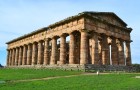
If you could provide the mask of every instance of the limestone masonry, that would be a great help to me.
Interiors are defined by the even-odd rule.
[[[56,23],[32,32],[30,33],[10,41],[6,43],[8,45],[7,50],[7,66],[9,67],[15,66],[17,67],[28,66],[45,65],[43,66],[64,65],[83,65],[87,64],[100,65],[124,65],[128,66],[131,65],[131,54],[130,45],[131,41],[130,34],[132,30],[132,29],[127,27],[127,24],[114,13],[112,12],[82,12],[77,15],[69,17],[61,21],[57,22]]]

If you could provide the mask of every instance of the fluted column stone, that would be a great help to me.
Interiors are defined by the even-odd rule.
[[[52,49],[51,56],[51,60],[50,64],[53,64],[51,65],[56,64],[56,55],[57,45],[57,41],[55,37],[53,37],[52,40]]]
[[[19,56],[18,65],[22,65],[22,58],[23,54],[22,47],[19,47]]]
[[[98,47],[98,37],[97,33],[93,33],[92,38],[92,64],[93,64],[97,65],[98,63],[99,58]]]
[[[19,50],[17,46],[16,50],[15,59],[15,64],[17,67],[18,63],[18,61],[19,57],[18,59],[19,54]]]
[[[23,47],[23,54],[22,65],[26,65],[27,59],[27,49],[25,45]]]
[[[49,41],[50,40],[46,39],[45,40],[44,53],[44,65],[50,64],[49,63]]]
[[[128,65],[126,66],[131,65],[131,52],[130,45],[130,41],[126,41],[126,52],[125,50],[126,56],[126,65]]]
[[[75,38],[73,33],[71,33],[70,36],[69,51],[69,64],[74,64],[75,54],[74,56],[75,46]]]
[[[28,45],[27,58],[27,65],[31,65],[32,53],[31,48],[31,44]]]
[[[107,40],[107,36],[103,35],[102,40],[102,64],[105,65],[109,65],[110,64],[109,61],[110,63],[109,59],[110,61],[109,56],[110,58],[109,53],[109,46]]]
[[[38,60],[37,62],[40,66],[42,63],[42,42],[40,40],[38,43]]]
[[[119,65],[125,65],[124,50],[124,45],[122,40],[119,40],[118,47],[119,53],[118,51],[119,56],[118,54],[119,58]]]
[[[116,38],[112,37],[111,49],[111,53],[112,65],[118,65],[119,64],[118,59],[118,49],[116,41]]]
[[[66,58],[66,39],[65,35],[62,35],[60,38],[60,64],[65,64],[66,60],[65,62]]]
[[[12,66],[16,65],[15,64],[15,49],[13,47],[12,58]]]
[[[11,49],[9,49],[9,53],[8,62],[8,66],[11,66]]]
[[[81,45],[80,58],[80,64],[87,64],[88,56],[88,42],[87,44],[88,40],[88,39],[87,35],[88,36],[87,32],[82,31],[81,34]]]
[[[37,63],[37,48],[36,43],[33,43],[32,48],[32,65],[38,64]]]
[[[12,49],[10,49],[10,63],[9,63],[11,67],[12,63]]]
[[[10,50],[7,50],[7,66],[9,66],[10,56]]]

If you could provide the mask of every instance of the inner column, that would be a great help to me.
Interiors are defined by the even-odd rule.
[[[105,65],[109,65],[110,64],[109,61],[110,63],[109,59],[110,61],[109,56],[109,46],[107,41],[107,37],[108,36],[104,35],[102,37],[102,64]]]
[[[92,36],[92,64],[93,64],[97,65],[98,63],[99,58],[98,47],[98,37],[97,33],[93,33]]]
[[[118,47],[119,53],[118,51],[119,55],[118,54],[119,57],[119,65],[125,65],[124,50],[124,45],[123,40],[119,40]]]
[[[118,50],[116,40],[116,38],[112,37],[111,50],[111,55],[112,61],[112,65],[118,65]]]

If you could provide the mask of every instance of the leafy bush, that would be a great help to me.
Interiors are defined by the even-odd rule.
[[[140,72],[140,64],[132,64],[132,65],[136,72]]]

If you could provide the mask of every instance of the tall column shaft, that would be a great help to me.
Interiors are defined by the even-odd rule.
[[[49,63],[49,43],[48,39],[45,39],[44,54],[44,65],[50,64]]]
[[[63,34],[60,38],[61,39],[60,42],[60,64],[65,64],[66,56],[66,38]]]
[[[22,65],[26,65],[27,59],[27,50],[26,46],[23,46],[23,54]]]
[[[12,66],[16,65],[15,64],[15,49],[13,49],[12,54]]]
[[[9,66],[10,56],[10,50],[7,50],[7,66]]]
[[[10,58],[9,62],[11,63],[9,63],[11,67],[12,63],[12,49],[10,49]]]
[[[75,54],[74,56],[75,46],[75,38],[73,34],[71,32],[70,37],[69,50],[69,64],[74,64]]]
[[[31,54],[32,56],[31,52],[32,54],[31,49],[31,45],[29,43],[28,47],[27,56],[27,65],[31,65],[31,57],[32,59]]]
[[[36,43],[33,43],[32,48],[32,65],[33,65],[37,64],[37,61],[36,63],[37,59],[37,48]]]
[[[118,54],[119,57],[119,65],[125,65],[124,50],[124,46],[123,41],[120,41],[118,47],[119,53],[118,51],[119,55]]]
[[[19,51],[17,47],[16,49],[15,60],[15,64],[17,67],[18,63],[18,61],[19,57],[18,59],[19,53]]]
[[[118,63],[118,50],[116,40],[115,38],[112,38],[111,51],[111,53],[112,65],[118,65],[119,61]]]
[[[92,64],[93,64],[97,65],[98,63],[99,58],[98,47],[98,37],[97,33],[94,33],[92,36]]]
[[[9,53],[8,62],[8,66],[12,65],[11,64],[11,49],[9,49]]]
[[[126,65],[131,65],[131,51],[130,46],[130,42],[126,41]]]
[[[19,47],[19,56],[18,65],[22,65],[22,58],[23,52],[22,51],[22,47]]]
[[[107,40],[107,36],[104,35],[102,39],[102,64],[105,65],[109,65],[110,64],[109,61],[110,60],[109,57],[110,57],[109,54],[109,46]]]
[[[51,56],[51,60],[50,64],[56,64],[56,55],[57,45],[57,41],[55,37],[52,39],[52,49]]]
[[[38,62],[37,62],[39,65],[42,64],[42,43],[41,40],[38,44]]]
[[[80,64],[87,64],[88,56],[88,42],[87,44],[88,41],[87,34],[88,36],[87,32],[81,32],[81,45],[80,58]]]

